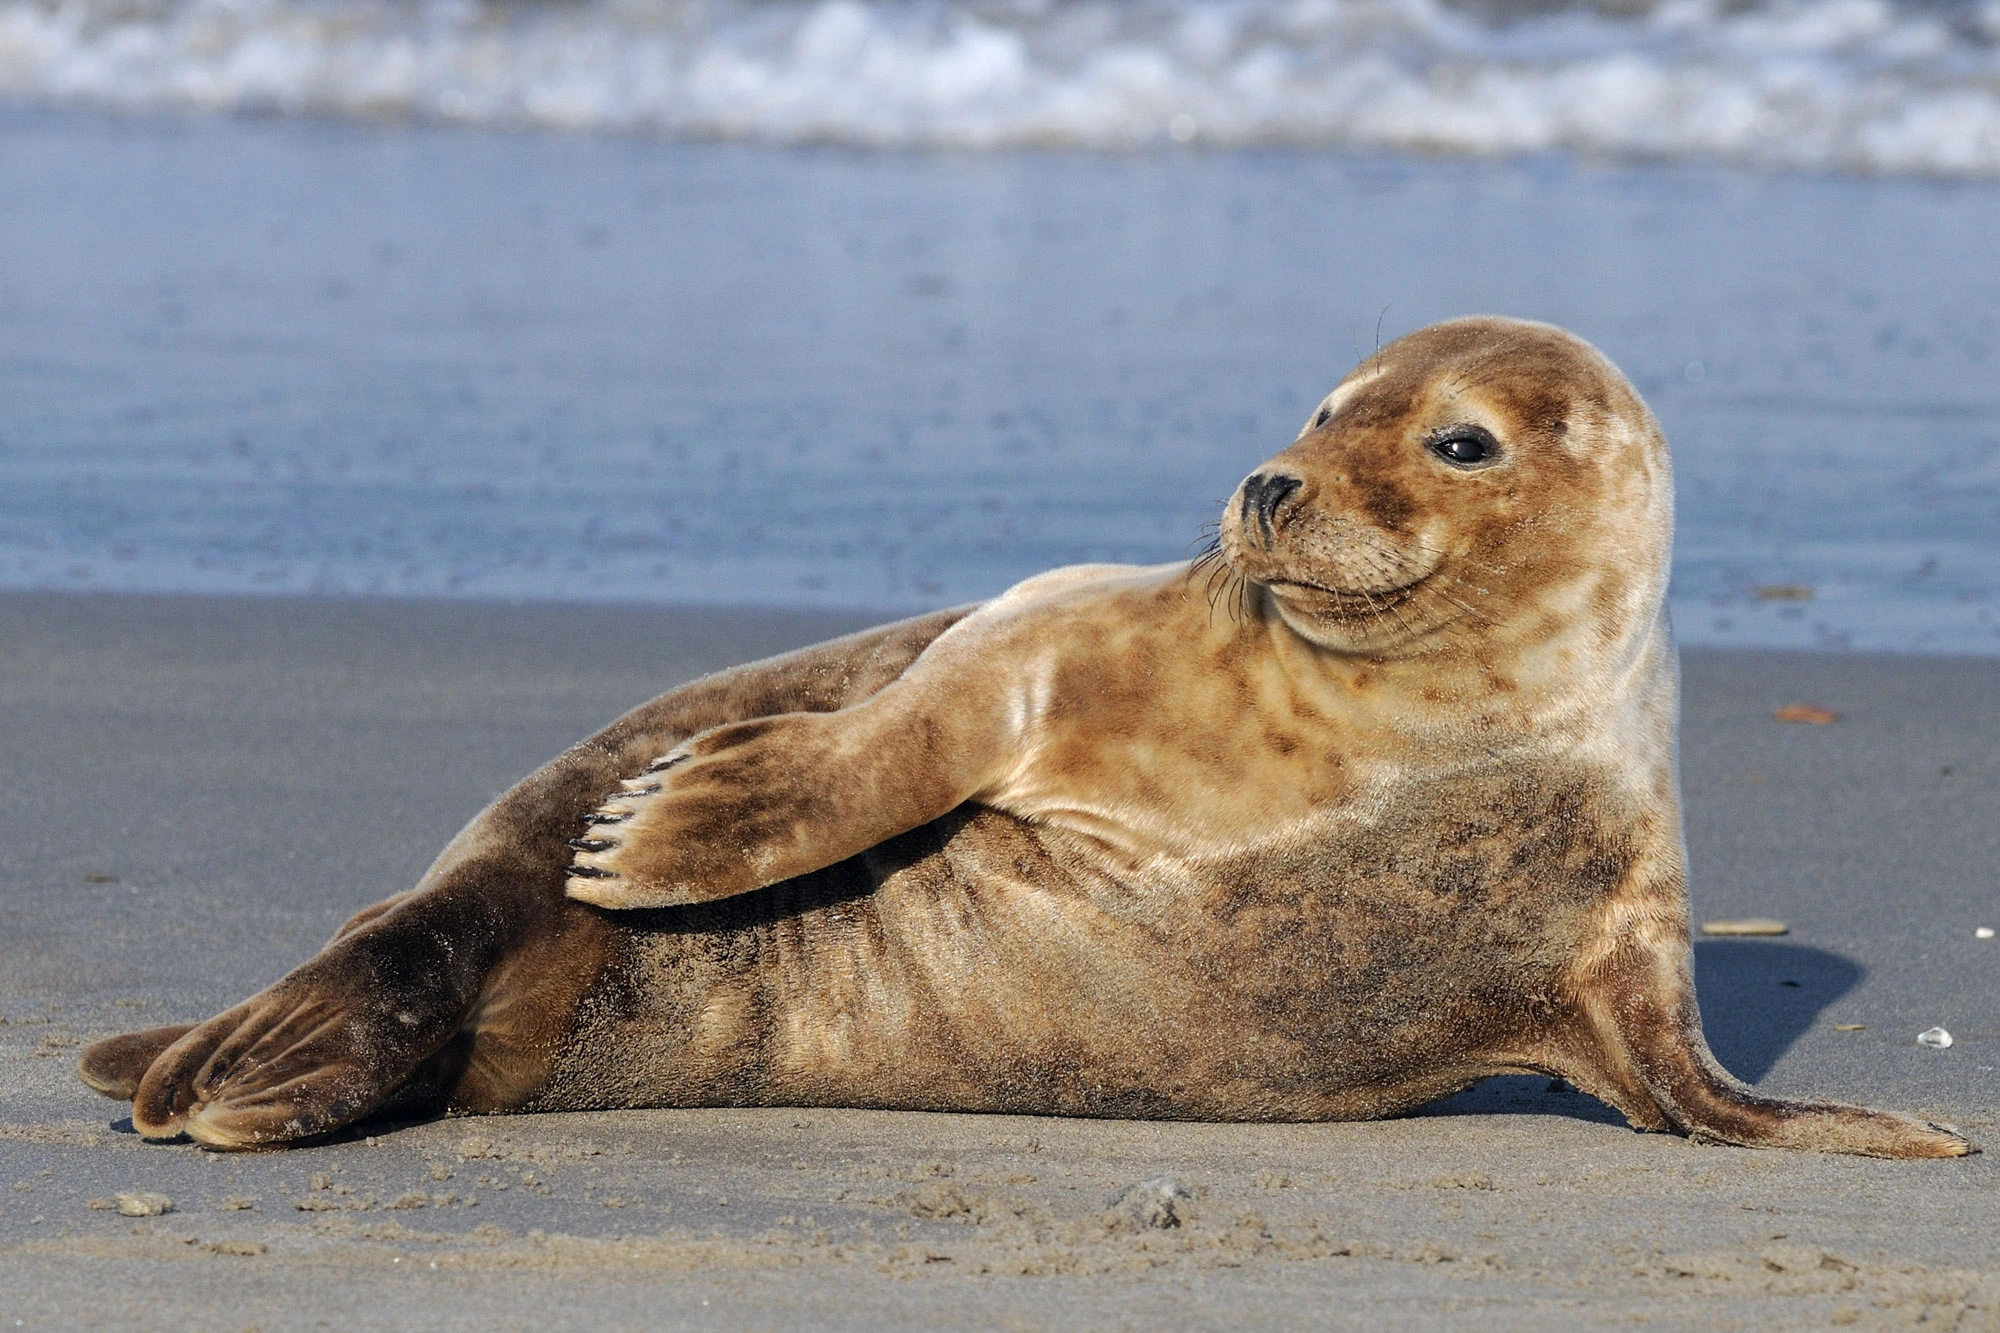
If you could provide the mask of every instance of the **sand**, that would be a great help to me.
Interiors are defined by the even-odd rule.
[[[1721,1149],[1631,1131],[1592,1099],[1528,1078],[1498,1079],[1406,1120],[1354,1125],[1241,1127],[826,1111],[652,1111],[460,1120],[391,1128],[314,1149],[242,1157],[145,1143],[72,1073],[78,1046],[116,1030],[207,1016],[309,954],[351,910],[407,885],[461,822],[518,775],[627,706],[696,673],[851,627],[855,617],[441,603],[5,595],[0,612],[0,1327],[107,1325],[428,1327],[1127,1326],[1654,1324],[1709,1327],[2000,1326],[2000,1157],[1916,1164]],[[1764,1088],[1875,1101],[1942,1117],[2000,1147],[2000,943],[1973,934],[2000,921],[2000,660],[1689,652],[1683,754],[1697,918],[1778,917],[1789,935],[1698,943],[1703,1009],[1723,1061]],[[1121,1189],[1165,1175],[1184,1186],[1181,1226],[1150,1228],[1105,1205]],[[1829,725],[1776,723],[1772,710],[1797,702],[1837,711]],[[1919,1048],[1915,1034],[1940,1023],[1957,1039],[1948,1051]]]

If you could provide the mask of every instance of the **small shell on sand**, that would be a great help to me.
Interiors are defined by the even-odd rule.
[[[1759,918],[1723,919],[1705,922],[1700,925],[1700,934],[1714,936],[1776,936],[1789,934],[1789,926],[1780,920]]]
[[[163,1215],[174,1208],[170,1198],[162,1194],[150,1192],[119,1193],[115,1199],[116,1210],[120,1215],[130,1217],[146,1217]]]
[[[1953,1036],[1942,1027],[1934,1027],[1919,1034],[1917,1040],[1919,1045],[1935,1049],[1949,1048],[1953,1043]]]

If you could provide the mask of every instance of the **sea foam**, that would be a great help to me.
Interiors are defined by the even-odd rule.
[[[2000,176],[2000,1],[1891,3],[1886,0],[1669,0],[1568,7],[1520,3],[1461,7],[1425,0],[824,0],[749,4],[717,0],[582,0],[552,5],[452,0],[0,0],[0,98],[147,111],[185,108],[619,132],[682,138],[969,149],[1047,145],[1089,148],[1311,146],[1501,155],[1563,150],[1623,157],[1724,160],[1754,166],[1971,176]]]

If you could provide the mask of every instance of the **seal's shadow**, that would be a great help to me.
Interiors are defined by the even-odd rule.
[[[1695,943],[1697,997],[1710,1046],[1724,1067],[1744,1081],[1754,1083],[1763,1078],[1827,1006],[1853,989],[1866,976],[1866,969],[1855,960],[1821,949],[1769,940],[1719,939]]]
[[[1822,949],[1770,940],[1717,939],[1699,941],[1694,945],[1697,996],[1708,1041],[1718,1060],[1736,1077],[1753,1084],[1761,1080],[1828,1006],[1854,988],[1866,976],[1866,969],[1854,960]],[[1624,1124],[1623,1116],[1586,1095],[1558,1089],[1541,1076],[1500,1076],[1421,1109],[1419,1115],[1458,1115],[1512,1113],[1552,1114],[1610,1124]]]

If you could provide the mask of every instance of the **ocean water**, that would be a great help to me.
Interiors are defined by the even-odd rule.
[[[1676,446],[1680,520],[1672,605],[1684,641],[2000,653],[2000,184],[1746,170],[1706,164],[1594,164],[1565,153],[1486,161],[1326,151],[890,152],[286,119],[20,110],[0,116],[0,587],[614,600],[907,610],[979,597],[1061,562],[1179,558],[1243,473],[1287,443],[1321,394],[1381,338],[1473,310],[1551,319],[1590,337],[1627,368]]]
[[[91,0],[0,0],[0,97],[144,111],[190,109],[295,113],[764,142],[972,148],[1050,145],[1112,149],[1171,143],[1502,153],[1572,150],[1623,157],[1725,160],[1754,165],[1983,176],[2000,175],[2000,0],[1073,0]]]

